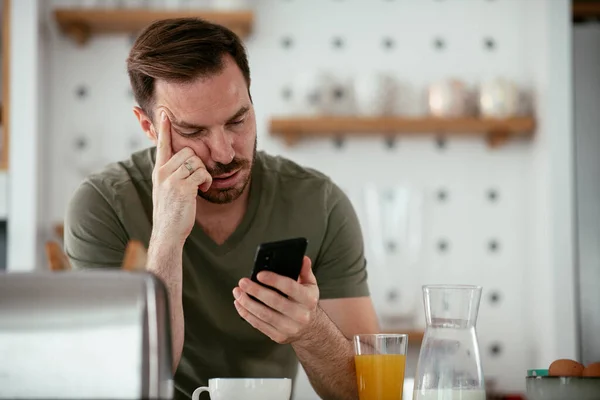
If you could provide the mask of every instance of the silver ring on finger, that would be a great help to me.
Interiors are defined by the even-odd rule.
[[[194,171],[193,166],[187,161],[185,161],[183,165],[184,165],[187,170],[188,170],[190,176]]]

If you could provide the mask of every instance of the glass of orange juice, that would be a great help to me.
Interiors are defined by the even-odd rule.
[[[407,334],[360,334],[354,336],[355,362],[356,374],[359,396],[359,400],[402,400],[408,338]]]

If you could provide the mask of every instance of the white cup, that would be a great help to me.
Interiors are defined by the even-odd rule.
[[[520,97],[519,89],[515,83],[507,79],[501,78],[494,79],[482,82],[480,86],[479,101],[480,113],[483,117],[498,118],[505,118],[513,116],[519,113]]]
[[[462,117],[471,113],[470,95],[471,94],[465,82],[455,79],[445,79],[431,84],[428,89],[428,94],[429,114],[435,117]]]
[[[292,385],[291,379],[287,378],[215,378],[209,380],[209,387],[198,387],[192,394],[192,400],[199,400],[200,393],[204,392],[208,392],[211,400],[290,400]]]
[[[364,116],[372,116],[389,115],[394,114],[397,104],[398,89],[397,84],[394,78],[391,74],[384,72],[372,72],[372,73],[356,75],[353,80],[353,93],[357,113]]]
[[[308,116],[315,116],[330,113],[333,105],[334,97],[334,81],[332,75],[324,71],[318,70],[305,70],[294,77],[293,81],[291,85],[292,91],[292,101],[293,113],[297,115]]]

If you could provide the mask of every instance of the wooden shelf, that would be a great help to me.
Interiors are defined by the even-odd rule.
[[[64,236],[64,224],[62,223],[56,223],[53,227],[54,234],[61,240],[63,240]]]
[[[408,334],[409,338],[409,345],[418,344],[420,344],[423,340],[425,332],[423,331],[414,331],[406,330],[408,331],[396,330],[385,330],[381,333],[390,334]]]
[[[128,33],[135,34],[153,22],[160,19],[187,17],[195,17],[204,19],[227,27],[243,38],[251,33],[254,17],[251,11],[220,12],[206,11],[190,11],[135,9],[63,9],[55,9],[55,18],[62,32],[70,37],[77,43],[81,45],[85,44],[92,35],[114,33]]]
[[[595,18],[600,17],[600,2],[594,1],[574,1],[572,4],[572,16],[575,18]]]
[[[312,118],[292,117],[288,118],[275,118],[270,121],[270,131],[272,135],[283,137],[290,146],[303,137],[312,137],[369,136],[382,135],[387,137],[398,135],[418,135],[429,134],[484,137],[491,147],[496,147],[503,144],[512,137],[531,138],[535,129],[535,120],[531,117],[520,117],[504,119],[469,118],[435,118],[431,117],[415,118],[393,117],[368,118],[348,117],[316,117]]]
[[[406,332],[409,336],[409,343],[420,343],[423,341],[424,335],[424,331],[408,331],[410,332]]]

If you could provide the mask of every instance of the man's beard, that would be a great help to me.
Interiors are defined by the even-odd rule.
[[[241,187],[237,187],[218,189],[210,189],[206,192],[198,191],[198,196],[207,201],[216,204],[225,204],[233,202],[243,194],[250,182],[253,168],[255,164],[257,149],[257,141],[255,138],[252,160],[235,158],[228,164],[217,163],[215,167],[207,170],[211,176],[216,176],[225,175],[238,170],[242,174],[244,170],[248,170],[248,174]]]

